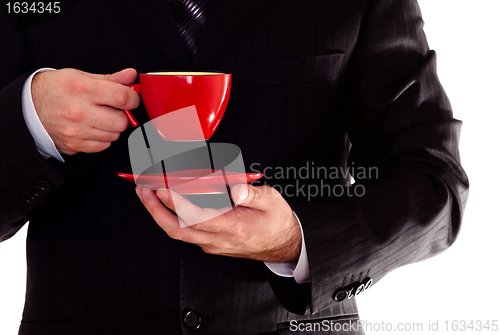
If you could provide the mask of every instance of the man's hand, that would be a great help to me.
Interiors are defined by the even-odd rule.
[[[159,190],[155,192],[137,187],[136,191],[142,202],[158,224],[172,238],[199,245],[206,253],[271,262],[285,262],[298,260],[302,241],[300,228],[296,218],[288,204],[274,188],[264,186],[259,187],[243,184],[232,187],[231,197],[238,206],[234,209],[228,208],[219,209],[199,208],[177,193],[169,190]],[[172,213],[165,206],[178,214]]]
[[[121,84],[131,84],[135,81],[137,74],[134,69],[126,69],[110,75],[104,75],[92,74],[73,69],[61,69],[61,70],[39,73],[34,76],[31,88],[34,105],[42,124],[60,152],[70,155],[80,152],[85,152],[89,153],[103,151],[119,138],[120,134],[128,127],[128,121],[122,109],[136,109],[140,102],[140,97],[136,92]]]

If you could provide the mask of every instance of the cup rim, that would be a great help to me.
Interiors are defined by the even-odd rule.
[[[220,72],[202,71],[155,71],[151,72],[148,72],[143,75],[156,76],[177,76],[181,77],[192,76],[204,76],[225,75],[230,75],[227,73]]]

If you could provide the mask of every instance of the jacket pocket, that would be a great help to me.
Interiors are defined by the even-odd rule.
[[[335,80],[338,77],[344,55],[344,53],[339,52],[329,54],[295,58],[259,62],[250,64],[249,69],[250,78],[249,83],[249,88],[256,88],[301,83],[310,83]]]

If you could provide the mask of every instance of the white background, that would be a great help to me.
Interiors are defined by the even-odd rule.
[[[463,121],[461,143],[462,164],[470,179],[471,187],[461,232],[455,244],[443,253],[431,259],[397,269],[359,297],[360,318],[368,322],[391,323],[394,331],[367,331],[367,334],[446,334],[445,321],[462,320],[473,321],[500,320],[499,258],[500,252],[500,184],[499,179],[500,127],[500,83],[500,0],[419,0],[424,20],[426,32],[430,47],[438,53],[438,73],[452,103],[455,117]],[[398,323],[423,323],[424,331],[395,332]],[[449,330],[449,333],[466,334],[489,334],[486,330],[479,332]],[[439,321],[439,332],[428,330],[429,320],[433,323]]]
[[[445,334],[445,320],[449,325],[449,333],[461,333],[468,334],[493,332],[450,331],[452,320],[478,321],[500,320],[500,281],[499,271],[500,241],[499,196],[500,184],[498,176],[499,160],[500,109],[499,105],[500,87],[500,0],[419,0],[430,46],[438,52],[438,73],[453,105],[455,117],[463,121],[461,144],[462,163],[471,180],[471,190],[461,232],[457,241],[451,248],[434,258],[395,270],[358,298],[361,319],[372,324],[377,331],[367,329],[367,334]],[[23,309],[26,271],[25,266],[25,248],[26,226],[16,236],[0,244],[0,335],[16,334]],[[394,331],[400,322],[407,327],[414,323],[423,325],[423,331]],[[434,323],[438,321],[439,331],[428,331],[429,322]],[[383,321],[385,325],[385,331],[381,329]],[[392,325],[392,331],[386,331]]]

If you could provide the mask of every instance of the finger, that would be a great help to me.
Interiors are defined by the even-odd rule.
[[[126,130],[129,124],[129,122],[123,111],[107,106],[91,106],[86,112],[84,117],[86,122],[90,127],[104,131],[111,132],[122,132]]]
[[[224,208],[220,208],[219,211],[223,213],[226,213],[233,209],[232,207],[222,207]]]
[[[70,145],[67,149],[79,152],[91,153],[95,153],[103,151],[110,147],[112,142],[104,142],[88,140],[89,141],[82,141],[78,143],[75,144],[74,147]]]
[[[185,222],[185,220],[183,220],[177,212],[174,201],[172,197],[172,192],[175,192],[168,189],[160,189],[156,191],[156,193],[158,197],[166,207],[170,209],[171,209],[174,213],[175,211],[179,219],[181,227],[187,227],[191,225]],[[183,197],[180,198],[184,199]]]
[[[106,79],[123,85],[129,85],[134,83],[137,77],[137,72],[135,69],[131,68],[127,68],[112,74]]]
[[[90,93],[93,98],[92,101],[96,104],[109,106],[114,108],[131,110],[137,108],[140,103],[140,98],[137,92],[130,88],[112,81],[104,80],[100,80],[94,82],[90,89]]]
[[[231,192],[231,196],[234,202],[238,205],[257,209],[262,210],[268,210],[274,206],[276,197],[282,197],[277,190],[271,187],[263,186],[257,187],[247,184],[239,184],[232,187]]]
[[[86,133],[82,135],[82,139],[86,141],[105,142],[113,142],[119,139],[119,138],[121,134],[120,132],[113,132],[103,131],[99,129],[90,128]]]
[[[170,190],[158,190],[157,195],[167,207],[176,212],[179,217],[183,219],[186,223],[188,225],[195,229],[210,232],[218,233],[225,230],[224,220],[212,220],[224,213],[220,211],[210,208],[200,208],[187,199],[183,197],[174,191]]]
[[[146,208],[160,227],[172,238],[177,240],[181,240],[186,242],[201,245],[209,244],[214,239],[212,233],[196,230],[189,227],[182,228],[181,223],[178,217],[167,209],[162,203],[159,198],[155,195],[154,191],[146,190],[136,187],[136,191],[139,197]]]
[[[128,68],[111,74],[96,74],[84,72],[87,76],[95,79],[111,81],[124,85],[129,85],[134,83],[137,77],[137,71],[132,68]]]

